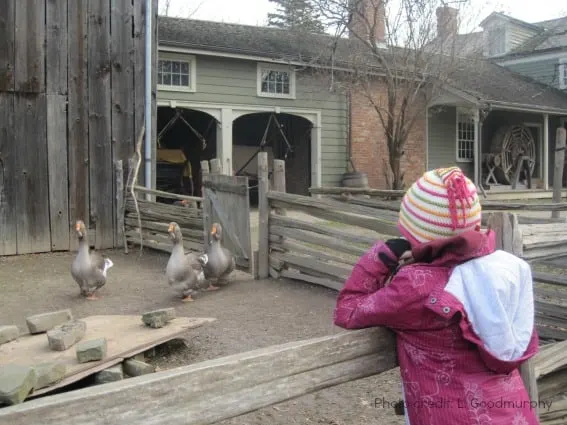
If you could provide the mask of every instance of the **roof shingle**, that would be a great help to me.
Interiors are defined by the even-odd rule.
[[[330,64],[331,58],[336,65],[352,63],[354,52],[359,51],[360,41],[343,38],[336,42],[336,38],[328,35],[295,32],[282,29],[216,22],[165,17],[160,16],[158,22],[158,37],[160,46],[171,46],[225,53],[229,53],[266,58],[268,60],[280,60],[292,62]],[[501,102],[539,109],[559,109],[567,111],[567,94],[548,86],[536,82],[483,59],[460,58],[452,77],[454,87],[477,98],[480,102]]]

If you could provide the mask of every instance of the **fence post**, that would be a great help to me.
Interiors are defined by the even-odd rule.
[[[266,152],[258,152],[258,213],[259,217],[258,240],[258,250],[257,275],[258,279],[263,279],[268,278],[269,274],[269,218],[270,210],[267,195],[269,188],[268,165],[268,158]]]
[[[566,132],[565,128],[559,127],[556,132],[555,157],[555,164],[553,178],[553,203],[561,203],[563,172],[565,159],[566,137]],[[551,218],[560,218],[560,211],[552,211]]]
[[[222,174],[222,170],[221,165],[222,165],[220,159],[216,158],[214,158],[210,160],[210,173],[215,175],[219,175]]]
[[[273,159],[273,190],[286,193],[285,163],[285,160],[281,160]],[[277,214],[285,216],[286,214],[285,209],[277,208],[275,211]]]
[[[211,219],[211,209],[210,202],[206,195],[204,183],[205,177],[209,175],[209,162],[205,160],[200,162],[201,168],[201,192],[202,202],[203,224],[203,228],[204,234],[203,243],[206,248],[209,242],[209,237],[210,227],[212,226]]]
[[[513,213],[503,212],[490,213],[488,221],[489,226],[496,234],[496,247],[519,257],[523,257],[522,242],[522,235],[519,226],[517,215]],[[534,358],[532,358],[522,364],[519,369],[521,376],[530,398],[530,400],[537,403],[539,399],[538,392],[537,381],[534,368]],[[537,416],[538,414],[537,408],[534,409]]]

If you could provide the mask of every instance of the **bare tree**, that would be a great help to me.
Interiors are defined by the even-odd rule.
[[[159,14],[163,16],[180,17],[186,18],[188,19],[193,17],[198,11],[205,2],[206,0],[201,1],[193,8],[187,13],[181,14],[177,13],[173,15],[171,14],[172,6],[172,0],[159,0],[158,6]],[[182,0],[184,4],[186,1]],[[181,2],[178,3],[181,4]]]
[[[458,54],[459,44],[456,34],[458,26],[458,17],[462,19],[468,0],[445,2],[441,0],[313,0],[318,12],[335,32],[335,52],[333,61],[350,70],[334,77],[335,85],[339,84],[350,93],[367,99],[384,131],[388,154],[385,166],[386,180],[392,189],[404,189],[404,173],[402,161],[407,140],[417,121],[424,116],[425,107],[433,97],[437,96],[460,65],[460,59]],[[443,27],[437,29],[437,8],[448,6],[452,7],[444,10],[449,19],[441,20]],[[351,40],[346,43],[343,36],[347,34]]]

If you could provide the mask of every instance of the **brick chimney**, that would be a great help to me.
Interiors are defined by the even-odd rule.
[[[458,9],[452,8],[447,6],[443,6],[436,9],[437,21],[437,37],[443,40],[446,40],[457,35],[458,34],[459,20],[459,13]]]
[[[385,10],[383,0],[350,0],[349,2],[351,13],[351,19],[349,27],[350,32],[349,37],[354,39],[353,32],[362,38],[366,38],[371,42],[370,31],[374,30],[374,40],[377,44],[381,44],[385,42]]]

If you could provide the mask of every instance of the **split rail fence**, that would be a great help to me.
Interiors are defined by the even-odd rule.
[[[260,241],[267,240],[268,248],[260,246],[258,256],[258,277],[287,278],[319,285],[336,290],[342,288],[355,263],[377,240],[400,236],[396,225],[402,191],[359,190],[383,199],[377,200],[352,196],[358,190],[347,188],[317,188],[311,190],[312,194],[329,196],[312,198],[267,189],[264,185],[259,192]],[[567,391],[566,369],[567,361],[556,347],[565,347],[567,336],[567,279],[552,273],[534,271],[535,284],[536,326],[543,344],[542,351],[537,357],[522,366],[522,376],[533,400],[544,400]],[[550,218],[523,217],[508,211],[520,211],[524,205],[483,201],[483,211],[493,211],[485,214],[484,225],[489,225],[497,233],[497,246],[530,262],[547,261],[567,255],[567,223]],[[567,403],[555,402],[551,411],[541,413],[542,424],[563,423],[567,420]],[[530,204],[525,210],[567,210],[567,204],[536,205]],[[259,173],[264,172],[266,159],[259,157]]]
[[[127,423],[154,425],[166,422],[170,425],[208,425],[326,388],[381,373],[397,366],[394,333],[382,327],[358,330],[344,331],[334,335],[268,347],[130,379],[33,400],[22,404],[0,409],[0,422],[15,425],[117,425]],[[355,261],[379,238],[396,236],[395,219],[398,212],[390,207],[379,208],[331,199],[318,199],[285,193],[284,162],[274,162],[274,178],[270,189],[267,156],[262,152],[258,156],[259,166],[259,247],[255,270],[258,277],[284,277],[337,289],[341,288]],[[543,338],[550,338],[533,360],[522,366],[522,376],[533,400],[553,401],[550,408],[539,410],[541,423],[547,425],[564,424],[567,420],[567,401],[557,396],[567,390],[567,342],[564,310],[565,282],[551,274],[535,273],[537,283],[535,291],[538,329]],[[516,214],[498,212],[489,218],[492,229],[496,230],[499,247],[524,257],[539,251],[543,255],[561,254],[567,245],[555,240],[557,223],[538,224],[537,229],[521,222]],[[146,212],[147,221],[164,222],[163,217],[151,216]]]

